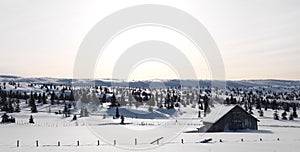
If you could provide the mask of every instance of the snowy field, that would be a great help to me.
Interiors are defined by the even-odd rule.
[[[0,147],[1,151],[20,151],[24,152],[39,151],[101,151],[105,152],[128,151],[138,150],[147,151],[162,151],[166,152],[181,151],[244,151],[248,152],[259,151],[298,151],[300,142],[300,120],[296,119],[292,121],[273,120],[273,114],[272,110],[266,111],[264,117],[259,117],[259,130],[255,131],[223,132],[225,133],[198,133],[196,129],[201,123],[201,119],[186,119],[196,114],[187,109],[182,108],[182,112],[187,112],[181,116],[173,120],[138,119],[130,118],[126,119],[126,125],[119,125],[119,120],[114,120],[110,117],[102,118],[102,116],[92,115],[88,117],[76,120],[71,122],[71,118],[64,118],[60,115],[45,113],[41,113],[33,114],[35,120],[35,124],[28,124],[28,119],[31,113],[26,111],[22,113],[13,114],[14,117],[18,118],[16,124],[0,124]],[[170,135],[173,131],[175,136],[162,139],[159,143],[149,144],[154,140],[161,137],[160,135]],[[210,138],[214,139],[208,143],[200,143],[201,140]],[[16,146],[17,140],[21,141],[19,147]],[[37,139],[39,143],[38,148],[36,144]],[[257,111],[253,115],[258,116]],[[137,144],[134,143],[137,137]],[[98,146],[98,139],[101,144]],[[116,140],[116,144],[114,146],[114,140]],[[79,140],[79,146],[76,144]],[[60,146],[57,145],[60,141]]]
[[[258,123],[258,130],[245,130],[233,132],[211,133],[199,133],[196,129],[203,125],[203,119],[198,117],[198,109],[192,106],[194,105],[182,106],[178,110],[155,107],[151,113],[147,107],[140,106],[138,107],[121,106],[119,109],[121,115],[125,115],[125,125],[120,125],[120,119],[113,119],[116,109],[105,107],[93,109],[93,107],[88,107],[90,112],[89,117],[79,117],[80,109],[72,109],[71,117],[65,117],[61,114],[54,113],[65,108],[63,104],[49,104],[50,95],[47,96],[48,104],[37,104],[38,109],[38,113],[32,113],[28,104],[21,100],[21,112],[16,112],[7,114],[16,118],[16,123],[0,123],[0,151],[37,152],[57,151],[84,152],[88,151],[115,152],[135,151],[180,152],[185,151],[194,152],[198,151],[247,152],[286,152],[284,151],[294,152],[299,151],[300,139],[300,119],[288,120],[274,120],[273,115],[274,111],[270,109],[264,112],[264,116],[260,117],[257,110],[253,110],[254,116],[260,120]],[[240,87],[247,86],[246,90],[250,90],[258,86],[266,92],[265,96],[272,93],[272,91],[287,92],[298,91],[300,85],[298,81],[293,82],[277,81],[240,81],[236,82],[227,82],[232,86]],[[39,85],[35,86],[29,86],[27,82],[48,83],[61,83],[68,84],[70,80],[50,79],[51,78],[39,79],[27,79],[2,76],[1,82],[7,82],[14,80],[21,82],[21,86],[6,85],[6,91],[14,90],[12,91],[27,92],[30,96],[30,91],[37,92],[44,92],[45,88],[41,89]],[[223,92],[222,99],[228,97],[231,92],[227,90]],[[35,123],[30,125],[28,120],[31,114],[33,116]],[[78,114],[78,120],[72,121],[72,114]],[[58,94],[61,87],[58,86],[59,89],[49,89]],[[205,143],[200,142],[211,137],[212,141]],[[211,110],[216,110],[220,105],[215,105]],[[278,114],[280,115],[283,111],[279,109]],[[182,95],[183,100],[188,97]],[[266,87],[269,83],[271,87]],[[300,102],[295,99],[294,102]],[[50,105],[51,111],[48,110]],[[156,139],[160,139],[157,143]],[[0,114],[3,115],[3,110]]]

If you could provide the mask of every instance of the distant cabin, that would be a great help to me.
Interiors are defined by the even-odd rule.
[[[215,132],[234,131],[247,129],[256,130],[258,129],[258,125],[257,123],[259,120],[250,114],[241,107],[239,105],[231,106],[226,106],[224,105],[219,108],[213,109],[212,108],[213,111],[206,117],[203,120],[204,127],[200,128],[202,130],[200,131]]]

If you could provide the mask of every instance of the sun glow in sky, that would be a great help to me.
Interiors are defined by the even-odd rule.
[[[0,49],[1,56],[0,61],[0,75],[16,75],[28,77],[61,77],[72,78],[74,61],[79,47],[85,36],[92,27],[107,15],[126,7],[142,4],[160,4],[172,6],[187,12],[199,20],[208,30],[216,42],[222,55],[227,79],[287,79],[300,80],[300,69],[299,65],[300,53],[300,1],[294,0],[247,0],[243,1],[237,0],[207,1],[195,0],[179,1],[169,0],[165,1],[153,0],[115,0],[103,2],[99,1],[68,0],[64,1],[56,0],[0,0],[0,38],[1,42]],[[115,39],[107,47],[103,55],[99,59],[95,73],[96,78],[109,78],[115,62],[125,49],[137,42],[144,40],[157,39],[171,43],[183,52],[189,59],[193,66],[198,79],[210,79],[211,75],[203,54],[193,53],[194,47],[177,33],[165,29],[149,27],[145,27],[126,32]],[[176,71],[166,64],[156,61],[149,61],[133,67],[129,79],[157,79],[178,78]]]

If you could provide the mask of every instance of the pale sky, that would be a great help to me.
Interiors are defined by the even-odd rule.
[[[156,0],[114,0],[107,2],[95,0],[88,1],[70,0],[0,0],[0,51],[1,55],[0,62],[0,75],[15,75],[27,77],[50,77],[73,78],[73,67],[76,54],[82,41],[91,28],[108,15],[123,8],[140,4],[160,4],[172,6],[182,10],[197,18],[207,29],[218,45],[225,66],[226,78],[231,80],[248,79],[283,79],[300,80],[300,1],[294,0],[211,0],[204,1],[198,0],[177,1],[171,0],[166,1]],[[95,78],[109,78],[115,62],[124,49],[142,40],[157,39],[171,43],[183,52],[191,62],[199,79],[210,79],[210,71],[203,55],[193,53],[194,48],[182,37],[176,33],[163,29],[152,27],[143,27],[130,30],[117,37],[109,44],[101,57],[95,70]],[[178,78],[176,70],[161,62],[151,61],[149,62],[142,62],[134,67],[130,73],[129,79],[156,79]]]

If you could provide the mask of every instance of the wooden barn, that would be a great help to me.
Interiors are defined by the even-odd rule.
[[[222,106],[219,108],[213,109],[213,110],[208,116],[204,118],[203,122],[204,126],[202,129],[202,131],[212,132],[216,132],[233,131],[247,129],[256,130],[258,129],[258,125],[257,123],[259,120],[250,114],[241,107],[238,105],[234,105],[236,106]]]

